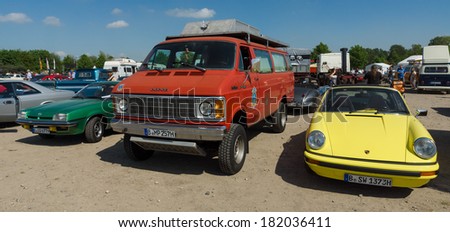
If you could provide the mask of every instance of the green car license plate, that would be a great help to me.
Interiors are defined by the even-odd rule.
[[[387,178],[380,178],[376,177],[364,176],[349,174],[345,174],[344,177],[344,181],[354,183],[379,186],[387,187],[391,187],[392,185],[392,180]]]
[[[176,135],[175,131],[169,130],[153,129],[149,128],[145,128],[144,131],[144,135],[147,136],[161,137],[168,138],[175,138],[176,136]]]
[[[50,134],[50,132],[49,128],[32,128],[32,132],[36,134]]]

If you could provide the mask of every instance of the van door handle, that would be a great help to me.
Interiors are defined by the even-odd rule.
[[[9,100],[2,102],[5,104],[13,104],[13,101]]]

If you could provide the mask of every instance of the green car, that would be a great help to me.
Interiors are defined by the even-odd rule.
[[[84,134],[87,142],[92,143],[101,141],[105,130],[110,128],[109,122],[113,115],[113,109],[112,102],[109,96],[113,88],[118,82],[109,81],[107,82],[95,82],[86,86],[76,93],[74,97],[68,100],[60,101],[29,108],[24,110],[19,113],[16,122],[26,129],[46,139],[54,137],[56,135],[71,135]]]

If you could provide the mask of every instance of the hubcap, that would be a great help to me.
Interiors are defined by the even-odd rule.
[[[103,130],[101,123],[102,122],[97,122],[96,124],[95,122],[94,129],[94,133],[97,138],[102,136],[102,128]]]
[[[235,141],[234,148],[234,158],[236,162],[236,163],[240,163],[242,160],[244,156],[245,152],[245,145],[243,139],[241,135],[238,135],[238,136]]]

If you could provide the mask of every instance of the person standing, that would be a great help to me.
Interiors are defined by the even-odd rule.
[[[381,83],[382,75],[378,70],[377,66],[376,65],[372,65],[371,67],[371,71],[366,73],[364,77],[367,81],[367,84],[379,84]]]
[[[394,75],[392,66],[390,66],[388,70],[388,75],[389,83],[391,84],[394,78]]]
[[[412,67],[412,70],[410,76],[410,81],[411,87],[412,89],[416,89],[416,85],[417,71],[415,67]]]
[[[28,68],[25,80],[29,80],[28,81],[32,79],[32,74],[30,70]]]
[[[397,67],[397,74],[398,80],[404,81],[404,76],[405,70],[402,65],[399,65],[398,69]]]
[[[332,71],[329,76],[330,80],[330,86],[336,86],[337,84],[337,69],[335,68],[333,69],[332,70]]]

